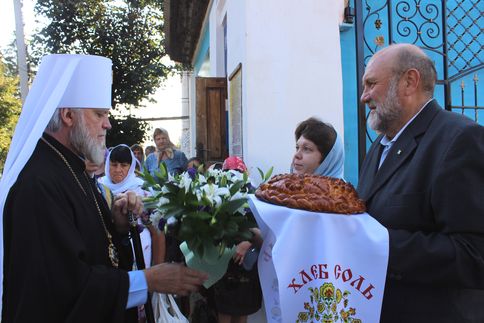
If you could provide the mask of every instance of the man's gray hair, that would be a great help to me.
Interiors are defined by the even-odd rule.
[[[433,95],[437,77],[434,62],[423,52],[414,50],[408,47],[400,48],[396,57],[396,61],[398,62],[398,66],[394,68],[397,75],[401,75],[410,69],[416,69],[420,74],[420,81],[424,92],[431,96]]]
[[[60,130],[62,126],[62,123],[60,111],[61,111],[60,108],[57,108],[51,118],[45,130],[54,133]],[[78,113],[80,109],[71,108],[70,110],[75,111],[73,112]]]

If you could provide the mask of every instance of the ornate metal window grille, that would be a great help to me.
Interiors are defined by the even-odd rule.
[[[419,46],[434,60],[438,74],[435,97],[445,109],[464,114],[482,124],[484,119],[484,98],[479,96],[479,82],[484,76],[483,28],[484,24],[484,1],[476,0],[427,0],[399,1],[355,0],[356,20],[358,98],[362,93],[361,80],[366,64],[376,51],[389,44],[396,43],[410,43]],[[367,147],[376,138],[376,134],[365,126],[368,113],[367,108],[359,101],[358,114],[359,133],[358,137],[359,161],[360,166],[366,154]]]

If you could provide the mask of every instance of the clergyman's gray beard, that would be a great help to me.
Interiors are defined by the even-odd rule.
[[[84,119],[81,113],[80,122],[75,124],[70,135],[71,144],[77,151],[90,161],[98,165],[104,163],[105,145],[97,143],[95,139],[90,136],[85,125]]]
[[[398,120],[401,114],[400,106],[397,95],[397,88],[398,80],[391,80],[390,84],[385,101],[379,105],[377,109],[374,110],[369,114],[368,121],[369,126],[374,130],[381,133],[386,133],[392,126],[394,122]],[[370,102],[370,104],[374,105],[374,102]]]

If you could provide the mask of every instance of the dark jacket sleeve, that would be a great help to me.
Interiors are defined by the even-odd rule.
[[[389,229],[390,237],[390,248],[389,273],[399,280],[426,285],[433,285],[462,288],[471,288],[484,289],[484,197],[483,193],[484,173],[484,132],[481,126],[476,125],[464,128],[449,143],[439,162],[435,163],[438,168],[430,171],[435,171],[435,177],[428,190],[429,205],[426,214],[433,214],[433,221],[440,230],[426,230],[422,228],[416,231],[408,230]],[[414,210],[418,212],[423,210]]]

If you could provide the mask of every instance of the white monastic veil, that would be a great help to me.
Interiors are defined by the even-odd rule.
[[[107,186],[112,192],[115,195],[122,193],[128,190],[136,191],[140,189],[144,182],[142,179],[137,177],[135,171],[137,160],[132,151],[130,147],[124,144],[121,144],[111,148],[106,158],[105,167],[105,176],[99,179],[99,182]],[[131,164],[126,177],[122,181],[117,184],[113,183],[110,174],[110,162],[111,152],[116,148],[122,146],[128,148],[131,154]]]
[[[37,74],[25,102],[15,130],[5,164],[3,174],[0,180],[0,220],[3,224],[3,211],[7,195],[11,187],[15,182],[19,174],[31,156],[37,143],[57,107],[75,108],[102,108],[106,109],[111,107],[112,64],[110,59],[101,56],[85,55],[54,54],[45,56],[42,60]],[[0,291],[0,300],[2,299],[3,289],[3,225],[0,225],[0,277],[2,284]]]

